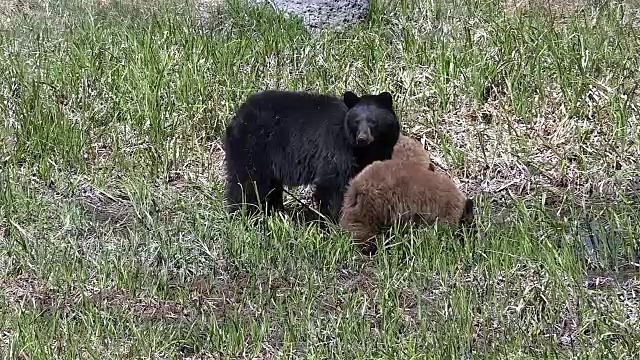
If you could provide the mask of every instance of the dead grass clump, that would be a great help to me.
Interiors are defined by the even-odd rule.
[[[511,14],[509,15],[522,14],[534,10],[540,10],[559,15],[568,15],[581,9],[589,7],[596,7],[600,1],[594,0],[557,0],[553,1],[545,0],[504,0],[503,5],[506,13]]]
[[[65,314],[76,312],[85,302],[102,308],[115,313],[129,313],[144,320],[185,320],[189,314],[188,310],[176,302],[143,295],[133,297],[127,290],[111,288],[82,291],[76,287],[63,295],[49,285],[43,280],[31,274],[22,274],[13,279],[1,282],[9,304],[15,306],[20,309],[40,311],[60,311]]]
[[[586,118],[571,116],[561,109],[563,104],[550,104],[529,122],[514,115],[508,103],[504,100],[485,103],[480,109],[465,105],[443,116],[437,129],[414,128],[415,135],[424,139],[436,165],[445,169],[462,187],[464,192],[471,195],[490,194],[493,202],[508,202],[512,199],[525,199],[543,192],[552,195],[574,194],[580,203],[592,198],[614,200],[621,196],[631,197],[638,189],[638,172],[634,164],[640,155],[640,146],[633,139],[638,135],[631,130],[636,128],[639,119],[634,116],[628,120],[630,133],[623,135],[615,128],[615,123],[602,115],[596,121],[596,115],[589,111]],[[442,145],[443,141],[450,141],[448,147],[454,149],[462,159],[459,163],[447,163]],[[621,143],[627,143],[626,149],[619,148]],[[592,108],[603,106],[592,104]]]
[[[0,2],[0,15],[5,15],[3,16],[9,17],[27,14],[27,15],[38,11],[42,11],[45,7],[47,1],[41,0],[4,0]]]
[[[1,282],[3,288],[9,303],[22,309],[34,309],[38,311],[50,311],[63,309],[68,309],[70,304],[66,298],[61,298],[55,294],[45,281],[31,274],[22,274],[10,280],[6,280]]]
[[[134,297],[128,291],[121,289],[100,289],[88,296],[87,301],[92,304],[113,311],[125,313],[130,313],[144,320],[153,321],[180,320],[185,320],[189,314],[187,310],[181,305],[173,301],[159,299],[155,297],[143,296]]]
[[[91,215],[92,221],[100,223],[110,222],[117,227],[127,227],[132,226],[135,221],[135,211],[133,206],[126,197],[115,195],[111,195],[106,192],[97,189],[85,184],[79,187],[77,193],[76,198],[81,207]]]

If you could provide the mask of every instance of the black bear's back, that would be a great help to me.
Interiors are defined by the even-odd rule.
[[[278,90],[267,90],[251,94],[243,104],[249,104],[254,107],[271,106],[275,108],[288,108],[299,105],[301,107],[307,108],[317,106],[339,105],[344,107],[346,112],[346,107],[340,98],[326,94],[307,92],[302,92]]]
[[[340,98],[323,94],[274,90],[267,90],[250,95],[238,110],[227,131],[225,144],[236,149],[241,147],[246,150],[236,156],[250,158],[242,159],[241,163],[251,163],[256,170],[264,171],[268,168],[287,185],[301,185],[311,183],[316,175],[316,167],[327,161],[326,156],[345,146],[344,119],[347,108]]]
[[[285,91],[277,90],[268,90],[250,95],[238,111],[239,114],[249,110],[260,114],[256,119],[258,123],[270,126],[283,124],[284,122],[294,121],[286,126],[293,126],[297,124],[302,124],[313,127],[318,127],[329,122],[342,124],[347,109],[342,100],[336,97],[324,94]]]

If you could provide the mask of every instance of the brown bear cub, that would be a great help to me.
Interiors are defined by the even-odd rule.
[[[474,201],[466,197],[446,174],[435,171],[428,154],[419,142],[406,136],[401,135],[393,151],[392,159],[384,161],[376,161],[369,165],[352,179],[345,195],[340,222],[341,226],[350,233],[355,243],[365,255],[376,253],[375,237],[379,227],[390,227],[396,221],[403,223],[412,222],[420,224],[432,224],[436,221],[450,225],[472,225]]]

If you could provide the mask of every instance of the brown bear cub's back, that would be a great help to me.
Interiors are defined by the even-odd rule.
[[[392,225],[395,221],[431,224],[437,220],[441,223],[456,225],[460,223],[472,223],[473,201],[465,196],[450,178],[443,173],[433,171],[433,166],[427,153],[419,142],[402,135],[395,146],[392,160],[377,161],[369,165],[352,180],[345,195],[341,220],[341,225],[352,234],[354,242],[359,245],[364,252],[371,252],[375,246],[374,241],[378,227]]]

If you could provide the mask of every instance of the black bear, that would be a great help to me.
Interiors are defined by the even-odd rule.
[[[391,94],[387,92],[359,97],[351,91],[345,92],[342,98],[322,94],[274,90],[268,90],[253,94],[241,105],[226,130],[224,142],[227,172],[225,195],[230,212],[237,210],[243,203],[250,205],[260,205],[267,211],[283,208],[283,186],[298,186],[311,184],[315,186],[314,198],[322,215],[337,223],[348,181],[373,161],[390,159],[400,132],[400,125],[394,110]]]

